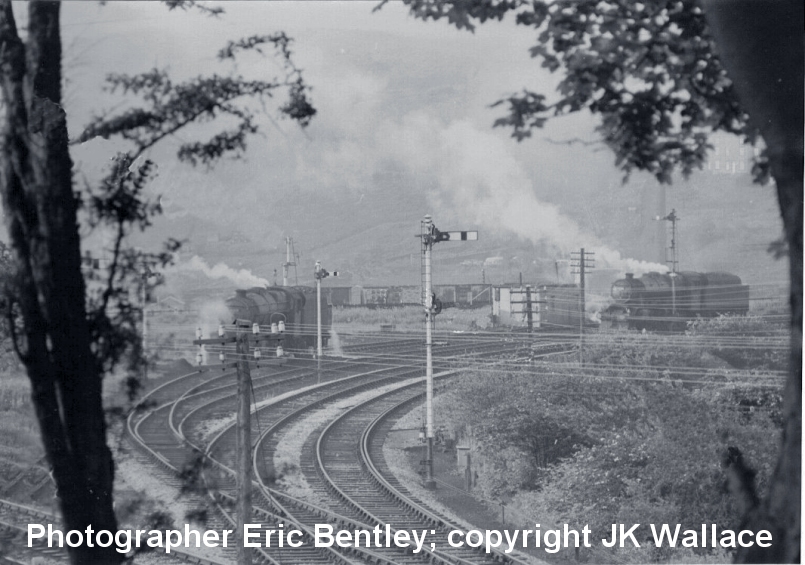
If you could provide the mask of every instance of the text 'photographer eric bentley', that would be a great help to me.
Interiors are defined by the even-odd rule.
[[[311,538],[315,547],[368,548],[391,547],[408,548],[414,553],[434,551],[440,543],[455,548],[463,547],[480,548],[487,553],[498,552],[509,553],[517,549],[535,547],[553,554],[563,548],[592,547],[591,530],[587,524],[579,531],[564,524],[562,529],[541,529],[537,523],[534,529],[518,530],[451,530],[444,539],[431,529],[411,530],[394,529],[388,524],[371,529],[337,530],[328,524],[316,524]],[[94,531],[90,525],[83,531],[54,529],[52,524],[28,524],[28,548],[47,543],[47,547],[113,547],[123,555],[140,548],[163,548],[167,554],[175,549],[209,547],[229,547],[230,538],[235,543],[234,530],[197,530],[185,525],[183,530],[119,530],[113,533],[107,530]],[[653,542],[656,547],[670,547],[705,548],[770,547],[772,543],[772,534],[766,530],[755,532],[748,530],[735,531],[718,528],[715,524],[702,524],[700,529],[682,529],[682,525],[648,524],[651,536],[638,535],[639,524],[612,524],[611,537],[599,539],[602,547],[641,547],[642,543]],[[259,524],[245,524],[243,534],[244,547],[285,547],[296,548],[305,545],[306,535],[298,529],[285,529],[284,525],[266,526]]]

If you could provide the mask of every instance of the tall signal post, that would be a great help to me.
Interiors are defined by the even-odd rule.
[[[594,252],[586,252],[583,247],[577,252],[571,252],[571,266],[574,268],[573,273],[579,275],[579,358],[580,365],[583,365],[584,325],[586,314],[585,276],[588,271],[594,268]]]
[[[425,311],[426,325],[426,441],[427,447],[425,464],[426,468],[425,487],[431,489],[435,488],[436,483],[433,477],[433,442],[434,434],[433,391],[433,366],[432,362],[433,324],[435,317],[441,310],[441,304],[436,298],[432,288],[432,248],[435,243],[443,241],[473,241],[478,239],[478,231],[465,231],[441,232],[434,226],[430,215],[426,215],[421,222],[421,232],[417,237],[421,237],[422,253],[421,273],[422,287],[422,302]]]
[[[321,280],[330,276],[336,277],[340,275],[337,271],[329,272],[321,267],[320,260],[315,263],[314,277],[316,281],[317,293],[317,357],[320,359],[323,353],[322,341],[321,306]]]
[[[262,360],[261,350],[257,347],[252,354],[255,361],[264,365],[280,365],[284,363],[282,346],[284,323],[271,324],[271,334],[261,334],[259,324],[252,324],[250,334],[248,324],[236,323],[234,331],[226,333],[223,326],[219,326],[217,338],[202,339],[201,328],[197,329],[194,344],[199,346],[199,365],[202,358],[201,347],[205,345],[218,345],[223,347],[220,355],[222,371],[233,365],[225,363],[224,346],[235,344],[235,365],[237,376],[237,393],[238,403],[236,415],[236,483],[237,497],[236,501],[237,527],[237,565],[251,565],[251,549],[244,544],[244,525],[251,523],[251,499],[252,469],[250,400],[251,384],[249,357],[250,343],[272,342],[277,343],[277,358],[273,360]]]
[[[675,209],[672,209],[670,213],[665,216],[656,216],[654,220],[661,221],[667,221],[671,223],[671,241],[669,246],[665,251],[665,261],[670,267],[672,273],[678,273],[677,235],[676,222],[680,219],[676,214]]]
[[[671,271],[669,275],[671,279],[672,301],[672,313],[676,315],[676,303],[675,280],[678,270],[677,239],[677,233],[676,222],[680,219],[676,214],[675,209],[672,209],[670,213],[663,217],[658,216],[654,219],[658,221],[667,221],[671,223],[671,240],[670,245],[665,251],[665,261],[669,266]]]

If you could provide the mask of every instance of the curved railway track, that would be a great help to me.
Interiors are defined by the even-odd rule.
[[[393,524],[395,528],[428,528],[440,537],[455,526],[411,497],[390,474],[376,447],[382,444],[384,432],[364,432],[381,414],[391,414],[396,407],[411,405],[421,389],[423,368],[411,365],[411,353],[422,351],[419,339],[368,347],[373,356],[369,359],[356,356],[339,361],[327,359],[320,372],[313,361],[297,359],[268,374],[256,372],[253,379],[256,420],[262,430],[255,450],[254,465],[258,488],[253,503],[256,521],[274,529],[279,523],[301,530],[307,537],[304,548],[259,548],[258,563],[450,563],[455,565],[514,561],[509,555],[485,555],[471,550],[452,550],[440,540],[437,548],[418,555],[396,549],[342,549],[314,548],[311,538],[313,523],[331,522],[345,528],[371,529],[377,524]],[[157,463],[174,477],[185,468],[189,458],[204,452],[209,463],[203,474],[208,493],[195,492],[193,502],[202,505],[213,501],[221,524],[234,524],[231,508],[234,497],[234,424],[232,420],[235,385],[232,373],[209,368],[169,381],[151,391],[144,400],[149,409],[130,416],[127,425],[128,435],[141,453]],[[310,437],[318,437],[316,450],[302,449],[302,469],[322,501],[313,502],[292,497],[274,486],[273,453],[282,429],[320,409],[381,387],[391,389],[357,405]],[[438,348],[437,369],[449,376],[448,365],[466,365],[471,358],[480,358],[521,346],[520,341],[487,340],[475,347],[465,338]],[[359,498],[362,491],[375,493],[367,499]],[[209,422],[218,422],[220,429],[210,429]]]

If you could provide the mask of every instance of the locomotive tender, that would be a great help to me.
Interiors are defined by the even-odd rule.
[[[317,310],[316,289],[308,287],[275,287],[254,287],[249,289],[237,290],[235,296],[226,300],[226,305],[236,320],[244,320],[262,325],[269,325],[281,321],[285,323],[285,348],[304,349],[316,346]],[[321,317],[323,345],[327,345],[332,319],[330,306],[322,299]]]
[[[749,287],[743,284],[738,276],[723,272],[712,272],[708,273],[686,272],[667,273],[649,272],[636,279],[632,273],[627,273],[625,278],[613,282],[611,293],[614,303],[607,310],[610,319],[615,323],[627,322],[630,328],[643,329],[668,329],[677,327],[690,319],[715,317],[721,314],[746,314],[749,308]]]

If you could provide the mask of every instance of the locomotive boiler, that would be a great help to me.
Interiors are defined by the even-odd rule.
[[[246,290],[237,290],[235,296],[226,300],[226,305],[235,319],[266,325],[283,321],[285,325],[285,348],[304,349],[316,346],[317,332],[317,312],[316,289],[307,287],[254,287]],[[331,325],[331,309],[323,299],[321,311],[322,336],[323,344],[326,345]]]
[[[738,276],[723,272],[712,272],[708,273],[686,272],[667,273],[649,272],[636,279],[631,273],[613,283],[611,293],[614,302],[607,310],[608,317],[616,325],[627,324],[629,328],[656,330],[683,328],[687,320],[713,317],[723,314],[746,314],[749,308],[749,287],[743,284]]]

